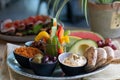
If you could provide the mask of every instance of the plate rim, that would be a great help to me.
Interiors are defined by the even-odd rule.
[[[91,75],[93,75],[102,71],[105,70],[109,65],[108,65],[102,68],[100,68],[101,69],[95,70],[96,71],[90,72],[91,73],[83,74],[83,75],[68,76],[68,77],[46,77],[46,76],[38,76],[38,75],[34,75],[26,72],[20,71],[20,70],[16,70],[16,69],[14,69],[12,66],[13,66],[10,62],[9,60],[11,58],[11,59],[15,59],[15,57],[14,57],[13,52],[11,53],[7,56],[7,64],[10,69],[12,69],[15,72],[23,76],[25,76],[25,77],[34,78],[34,79],[51,79],[52,80],[54,79],[54,80],[63,80],[63,79],[67,79],[68,80],[68,79],[80,79],[80,78],[86,77]],[[11,57],[11,56],[13,56]],[[21,68],[19,67],[19,68]],[[13,57],[13,58],[12,58]]]
[[[2,34],[0,32],[0,39],[7,41],[16,42],[24,42],[32,40],[34,40],[34,37],[37,35],[33,35],[21,36],[14,36]]]

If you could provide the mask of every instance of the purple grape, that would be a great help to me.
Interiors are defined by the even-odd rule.
[[[57,59],[57,57],[53,57],[53,58],[54,63]]]
[[[110,43],[106,43],[105,46],[110,46],[110,47],[114,44]]]
[[[117,49],[115,45],[113,45],[110,47],[114,50],[116,50]]]
[[[49,60],[49,56],[44,56],[42,59],[42,63],[47,63]]]
[[[104,45],[104,41],[102,40],[98,41],[97,40],[98,47],[103,47]]]
[[[42,63],[48,63],[49,64],[55,62],[57,59],[57,57],[46,55],[42,58]]]
[[[51,56],[49,56],[49,60],[52,60],[54,58]]]
[[[112,43],[112,40],[110,38],[106,38],[105,40],[105,44]]]

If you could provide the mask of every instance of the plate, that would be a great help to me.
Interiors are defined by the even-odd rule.
[[[64,80],[65,79],[66,80],[71,79],[76,80],[74,79],[79,79],[83,77],[87,77],[88,76],[93,75],[102,71],[106,69],[107,67],[107,66],[100,68],[94,71],[89,73],[85,73],[80,75],[72,76],[67,76],[63,75],[63,73],[61,69],[60,68],[56,68],[52,75],[53,76],[39,76],[34,74],[32,70],[21,67],[16,60],[13,54],[14,53],[10,53],[7,58],[7,64],[9,68],[10,68],[15,72],[21,75],[32,78],[36,79],[49,80],[47,79],[56,80]]]
[[[0,39],[12,42],[24,42],[34,40],[35,35],[23,36],[12,36],[1,34],[0,35]]]

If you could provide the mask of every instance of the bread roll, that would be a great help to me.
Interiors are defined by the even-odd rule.
[[[111,47],[107,46],[103,48],[105,49],[107,54],[107,58],[106,65],[111,63],[111,62],[114,58],[114,51]]]
[[[95,67],[97,68],[101,67],[106,63],[107,59],[107,54],[105,49],[103,48],[97,48],[98,53],[97,56],[97,62]]]
[[[97,49],[94,47],[90,47],[85,51],[84,56],[86,57],[87,61],[86,69],[87,71],[91,71],[95,69],[95,67],[97,59]]]
[[[120,64],[120,50],[115,50],[114,53],[114,58],[111,63],[114,64]]]

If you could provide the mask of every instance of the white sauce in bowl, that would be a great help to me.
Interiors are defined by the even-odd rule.
[[[68,66],[75,67],[80,67],[85,65],[87,61],[85,57],[83,56],[81,56],[77,54],[70,54],[68,57],[64,58],[63,63],[64,64]]]

